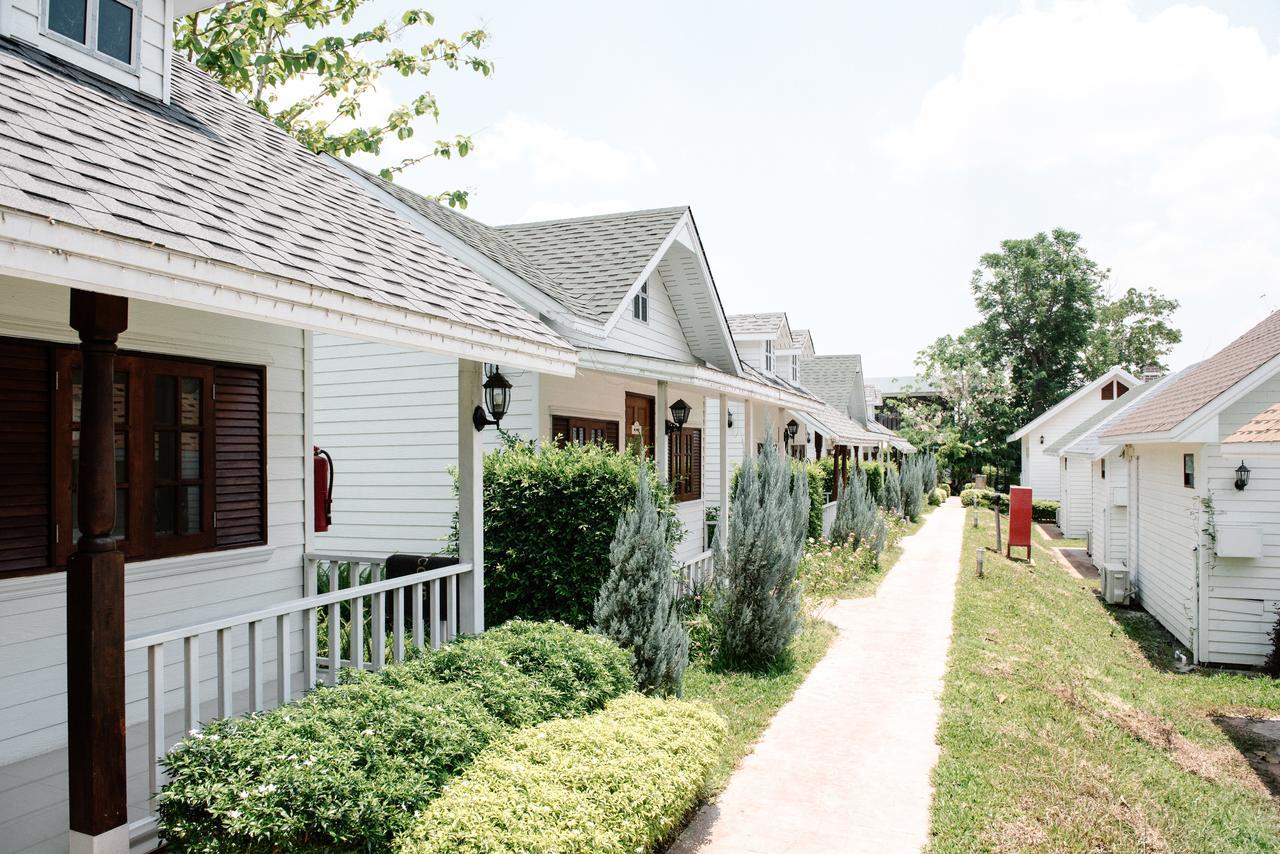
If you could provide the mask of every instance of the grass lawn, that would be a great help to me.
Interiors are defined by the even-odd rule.
[[[684,699],[709,702],[728,724],[728,735],[720,761],[712,772],[708,796],[722,791],[739,760],[750,751],[776,712],[789,700],[811,670],[826,653],[836,634],[835,627],[824,621],[809,618],[802,630],[793,640],[786,655],[770,671],[760,674],[727,673],[709,669],[705,662],[693,661],[685,674]]]
[[[1145,611],[1106,608],[1095,595],[1096,583],[1079,580],[1060,567],[1037,533],[1034,568],[987,551],[985,579],[974,577],[975,549],[994,542],[992,517],[983,513],[979,529],[966,528],[939,738],[942,754],[934,774],[933,850],[1174,851],[1280,851],[1280,811],[1257,774],[1213,717],[1221,713],[1280,716],[1280,680],[1209,670],[1180,675],[1172,669],[1173,640]]]

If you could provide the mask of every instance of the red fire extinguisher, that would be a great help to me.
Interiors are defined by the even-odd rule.
[[[317,447],[313,447],[313,477],[315,528],[317,532],[327,531],[332,523],[332,511],[334,476],[334,468],[332,458],[329,453]]]

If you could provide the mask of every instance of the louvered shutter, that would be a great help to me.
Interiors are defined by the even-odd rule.
[[[688,493],[693,496],[695,500],[702,497],[702,431],[698,429],[690,429],[690,475],[691,481]]]
[[[605,423],[606,443],[619,452],[621,448],[619,442],[620,434],[618,421],[610,421]]]
[[[569,418],[564,416],[552,416],[551,423],[551,428],[552,438],[556,445],[562,447],[567,443],[570,433]]]
[[[0,340],[0,361],[6,368],[0,375],[0,469],[3,473],[3,487],[0,491],[0,575],[48,569],[53,564],[52,545],[53,521],[51,502],[52,426],[51,352],[47,347],[21,342]]]
[[[219,366],[214,370],[215,400],[216,493],[215,498],[216,526],[216,546],[221,549],[266,543],[266,483],[265,376],[262,368],[239,366]]]

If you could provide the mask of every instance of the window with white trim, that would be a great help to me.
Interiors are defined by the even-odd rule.
[[[649,298],[646,281],[633,298],[633,318],[641,322],[647,323],[648,317]]]
[[[774,369],[774,350],[773,341],[770,340],[765,342],[764,368],[766,372],[772,373]]]
[[[135,72],[138,64],[140,24],[140,11],[137,0],[43,0],[42,32],[55,40],[83,49],[113,65]]]
[[[790,356],[791,380],[794,383],[798,383],[798,363],[799,357],[795,355]]]

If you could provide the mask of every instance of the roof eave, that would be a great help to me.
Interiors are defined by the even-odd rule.
[[[1013,442],[1018,441],[1041,424],[1052,418],[1053,414],[1079,400],[1090,392],[1099,388],[1106,382],[1119,378],[1125,379],[1129,383],[1131,388],[1135,385],[1140,384],[1140,380],[1122,367],[1115,366],[1089,383],[1077,390],[1007,437],[1006,442]]]

